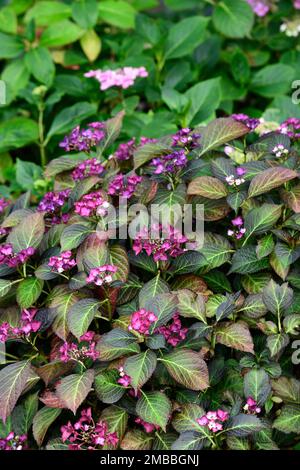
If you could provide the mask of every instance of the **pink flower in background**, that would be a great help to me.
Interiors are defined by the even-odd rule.
[[[131,322],[128,328],[129,331],[133,330],[141,334],[145,334],[145,335],[149,334],[149,328],[153,322],[154,323],[158,319],[156,315],[152,312],[143,308],[133,313],[131,317]]]
[[[183,245],[189,240],[173,227],[163,227],[160,225],[153,225],[149,231],[147,227],[144,227],[137,235],[133,244],[133,250],[137,256],[144,250],[148,256],[153,255],[154,262],[163,261],[167,261],[169,256],[174,258],[185,252]],[[150,238],[154,232],[158,237],[162,234],[161,238]]]
[[[72,179],[75,181],[80,181],[88,177],[95,175],[97,176],[103,173],[104,169],[104,166],[95,158],[91,158],[93,159],[88,159],[78,164],[72,173]]]
[[[72,257],[72,252],[68,250],[61,253],[60,256],[54,256],[50,257],[48,264],[48,266],[52,267],[53,271],[58,271],[56,272],[61,273],[67,270],[72,269],[75,265],[76,267],[76,261]]]
[[[175,347],[179,343],[185,339],[188,331],[188,328],[182,328],[181,322],[180,318],[178,314],[175,314],[172,320],[172,321],[173,322],[166,326],[161,326],[155,331],[158,333],[162,334],[165,338],[167,342],[168,343]]]
[[[270,8],[266,1],[262,0],[247,0],[247,2],[251,7],[254,13],[258,16],[262,17],[266,15],[269,12]]]
[[[102,70],[100,69],[96,70],[92,70],[84,74],[85,77],[91,78],[95,78],[100,84],[100,89],[103,91],[115,86],[120,87],[126,89],[133,85],[135,81],[139,76],[143,78],[148,76],[148,73],[145,67],[124,67],[114,70]]]
[[[294,3],[293,4],[295,9],[300,9],[300,0],[294,0]]]
[[[118,441],[117,433],[109,433],[107,423],[101,420],[95,423],[92,417],[91,408],[82,410],[80,419],[73,425],[70,421],[65,425],[61,427],[61,438],[63,442],[70,441],[69,448],[71,450],[98,450],[105,445],[111,445],[115,447],[117,445]]]
[[[89,274],[86,279],[87,284],[88,283],[92,283],[98,286],[101,286],[105,284],[110,284],[113,280],[113,276],[117,271],[118,270],[117,266],[111,265],[104,265],[99,267],[93,268],[91,269]]]
[[[160,427],[151,423],[149,423],[145,421],[140,418],[136,418],[135,421],[135,423],[142,425],[146,433],[150,433],[154,431],[155,430],[159,430],[160,428]]]
[[[207,428],[214,433],[218,432],[223,430],[223,423],[227,421],[229,417],[229,413],[220,409],[216,410],[218,411],[209,411],[204,415],[196,420],[199,425]]]

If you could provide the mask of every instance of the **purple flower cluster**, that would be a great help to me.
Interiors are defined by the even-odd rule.
[[[193,133],[193,131],[189,128],[182,128],[176,133],[172,136],[172,145],[175,146],[184,147],[190,150],[191,150],[200,146],[199,141],[200,137],[201,137],[199,133]]]
[[[243,408],[247,413],[248,414],[258,414],[261,412],[261,408],[258,406],[257,407],[257,402],[252,397],[248,397],[246,403]]]
[[[61,273],[68,270],[74,268],[72,267],[76,266],[76,261],[72,257],[72,252],[68,250],[61,253],[60,256],[54,256],[50,257],[48,264],[52,269],[54,271],[58,271],[56,272]]]
[[[288,136],[293,139],[300,139],[300,119],[298,118],[288,118],[288,119],[281,123],[280,127],[279,128],[279,132]]]
[[[233,237],[237,239],[241,239],[244,235],[246,231],[246,230],[243,226],[244,222],[243,218],[240,216],[235,217],[237,218],[232,219],[231,224],[232,222],[233,228],[234,229],[229,229],[227,232],[228,236],[229,236]]]
[[[86,359],[91,359],[94,361],[99,357],[99,353],[96,349],[96,343],[94,340],[95,333],[93,331],[89,331],[82,335],[79,340],[79,344],[73,342],[71,343],[66,342],[59,348],[60,358],[61,361],[66,363],[73,360],[76,361],[83,361]]]
[[[220,409],[216,410],[218,411],[209,411],[204,415],[196,420],[199,425],[202,426],[206,427],[211,431],[214,433],[218,432],[223,430],[223,423],[228,420],[229,416],[229,413]]]
[[[37,208],[38,211],[43,212],[52,213],[62,208],[70,194],[71,190],[70,189],[66,189],[58,192],[50,192],[46,193],[42,200],[40,202]]]
[[[125,143],[120,144],[115,152],[115,157],[119,160],[128,160],[132,157],[134,152],[136,148],[135,138],[132,138],[132,139]]]
[[[127,199],[131,198],[135,191],[138,184],[140,184],[142,180],[142,177],[135,175],[127,177],[121,174],[120,175],[116,175],[113,179],[109,184],[108,190],[108,194],[112,196],[119,196]]]
[[[248,115],[240,113],[241,114],[232,114],[231,117],[232,118],[237,121],[240,122],[241,122],[246,125],[249,129],[253,131],[260,123],[260,120],[255,118],[250,118]]]
[[[89,274],[86,279],[87,284],[88,283],[92,283],[98,286],[102,286],[104,284],[109,284],[111,283],[113,279],[113,274],[117,273],[118,268],[116,266],[107,264],[96,268],[91,269]]]
[[[26,440],[27,442],[27,435],[25,434],[21,435],[17,435],[13,432],[11,432],[5,437],[7,438],[1,438],[0,441],[0,450],[9,451],[19,451],[27,449]]]
[[[148,256],[152,255],[155,262],[162,261],[167,261],[169,256],[174,258],[181,254],[186,250],[181,246],[189,240],[177,231],[174,227],[163,228],[161,225],[153,225],[150,230],[150,234],[147,227],[144,227],[137,235],[133,244],[133,250],[137,256],[144,250]],[[150,238],[151,234],[155,232],[158,236],[158,238]],[[163,237],[159,238],[160,232]]]
[[[4,264],[8,266],[13,268],[19,266],[17,265],[23,264],[36,252],[35,248],[31,247],[24,249],[17,253],[13,253],[13,248],[11,244],[3,244],[5,245],[0,245],[0,265]]]
[[[117,384],[118,383],[125,387],[129,387],[131,383],[131,378],[130,376],[125,374],[124,369],[123,367],[119,367],[120,378],[117,380]]]
[[[128,330],[131,331],[133,330],[141,334],[145,335],[149,334],[149,328],[151,324],[158,320],[157,316],[154,313],[143,308],[132,314],[131,319],[130,325],[128,326]]]
[[[266,1],[262,0],[247,0],[247,2],[251,7],[253,11],[257,16],[262,17],[263,17],[269,12],[270,8],[270,7]]]
[[[37,312],[37,308],[31,308],[29,309],[23,309],[21,316],[21,323],[20,327],[14,327],[6,322],[2,323],[0,327],[0,342],[5,343],[9,339],[21,338],[30,334],[38,331],[41,325],[41,321],[36,321],[34,318]]]
[[[166,326],[161,326],[157,328],[156,332],[162,334],[165,338],[167,342],[168,343],[175,347],[176,346],[182,341],[185,339],[188,331],[188,328],[182,328],[181,321],[178,314],[175,314],[172,320],[172,323]]]
[[[53,215],[53,216],[50,220],[51,225],[65,224],[68,223],[69,220],[72,214],[66,213],[60,216],[58,215]]]
[[[139,146],[136,142],[135,138],[133,138],[127,142],[125,143],[121,143],[118,147],[114,154],[117,159],[123,161],[128,160],[133,157],[134,152],[138,147],[142,147],[144,145],[148,143],[153,143],[157,142],[157,139],[149,138],[145,137],[141,137]]]
[[[102,122],[94,122],[88,124],[88,128],[80,130],[80,126],[76,126],[69,135],[65,136],[63,140],[59,145],[62,148],[67,152],[72,151],[78,151],[89,152],[91,148],[97,146],[105,137],[105,124]]]
[[[235,186],[235,187],[239,186],[245,182],[245,179],[241,177],[245,175],[246,171],[245,169],[241,167],[237,167],[235,171],[236,171],[236,175],[231,174],[225,178],[226,181],[229,186]]]
[[[80,201],[75,202],[75,212],[83,217],[89,217],[93,215],[106,216],[109,205],[108,201],[104,200],[102,193],[100,191],[96,191],[83,196]]]
[[[104,169],[105,169],[103,165],[95,158],[85,160],[78,165],[76,167],[73,171],[72,174],[72,179],[75,181],[80,181],[88,177],[95,175],[97,176],[103,173]]]
[[[164,173],[174,174],[181,170],[186,166],[187,162],[187,158],[184,149],[181,149],[166,155],[163,155],[157,158],[154,158],[150,163],[151,166],[154,167],[154,174],[166,174]]]
[[[115,447],[118,442],[117,432],[109,433],[106,422],[99,420],[96,424],[92,417],[91,407],[88,409],[82,410],[80,419],[73,426],[70,421],[65,425],[61,427],[62,441],[65,442],[70,442],[69,447],[70,450],[100,450],[105,445],[111,445]]]
[[[92,70],[84,74],[85,77],[91,78],[95,78],[100,84],[100,89],[103,91],[115,86],[120,87],[126,89],[133,85],[137,77],[147,77],[148,73],[145,67],[125,67],[114,70],[108,70],[104,71],[100,69],[96,70]]]
[[[300,9],[300,0],[294,0],[294,3],[293,4],[295,9]]]
[[[0,213],[4,213],[3,212],[5,209],[9,204],[10,203],[3,198],[0,198]]]

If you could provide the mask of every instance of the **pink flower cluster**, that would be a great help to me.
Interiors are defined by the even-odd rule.
[[[82,335],[79,340],[79,344],[73,343],[75,342],[70,343],[66,342],[61,346],[59,350],[60,354],[60,360],[63,362],[68,362],[72,360],[78,361],[82,361],[85,359],[91,359],[94,361],[99,357],[99,353],[96,349],[96,343],[94,340],[95,334],[93,331],[89,331]]]
[[[125,387],[129,387],[131,383],[131,377],[129,375],[125,374],[124,369],[123,367],[119,367],[120,378],[117,380],[117,384],[118,383]]]
[[[247,0],[248,3],[251,7],[253,11],[257,16],[262,17],[266,15],[269,12],[270,8],[266,1],[262,0]]]
[[[138,184],[140,184],[142,180],[142,177],[135,175],[127,177],[121,174],[115,176],[111,182],[109,183],[108,192],[111,196],[119,196],[123,198],[129,199],[134,193]]]
[[[172,145],[175,146],[182,146],[190,150],[196,148],[200,145],[199,142],[200,137],[201,137],[199,133],[193,133],[193,131],[189,128],[182,128],[176,133],[172,136]]]
[[[24,249],[17,253],[13,253],[13,248],[11,244],[5,244],[0,246],[0,265],[5,264],[8,266],[13,268],[19,266],[17,265],[23,264],[36,252],[35,248],[31,247]]]
[[[300,9],[300,0],[294,0],[294,3],[293,4],[295,9]]]
[[[242,113],[238,114],[232,114],[231,117],[232,118],[235,120],[244,124],[251,130],[253,130],[260,124],[260,120],[255,118],[251,118],[247,115]]]
[[[175,347],[178,344],[183,340],[185,339],[188,331],[188,328],[182,328],[181,321],[178,314],[175,314],[172,320],[172,323],[166,326],[160,326],[156,331],[164,336],[167,342],[168,343]]]
[[[150,433],[154,431],[154,430],[158,430],[161,428],[155,424],[149,423],[145,421],[140,418],[136,418],[135,421],[135,423],[142,425],[146,433]]]
[[[149,333],[149,329],[152,323],[154,323],[158,318],[154,313],[143,308],[132,314],[131,319],[130,325],[128,326],[128,330],[131,331],[133,330],[141,334],[148,335]]]
[[[237,218],[232,219],[232,221],[231,222],[234,228],[232,229],[228,229],[227,234],[237,239],[241,239],[242,238],[246,231],[246,230],[243,226],[244,222],[243,218],[240,216],[235,217]]]
[[[257,403],[252,397],[248,397],[245,406],[242,408],[249,414],[259,414],[261,411],[261,409],[258,405],[257,407]]]
[[[30,334],[30,333],[34,333],[38,331],[41,325],[41,321],[36,321],[34,318],[37,312],[37,308],[31,308],[29,309],[24,309],[21,314],[21,323],[20,327],[14,327],[6,322],[2,323],[0,327],[0,342],[5,342],[9,339],[21,338]]]
[[[300,119],[298,118],[290,118],[281,123],[281,124],[279,128],[279,132],[288,136],[293,139],[300,139]]]
[[[0,198],[0,213],[2,213],[9,204],[10,203],[3,198]]]
[[[0,450],[9,451],[19,451],[27,449],[26,440],[27,442],[27,435],[23,434],[24,435],[17,435],[13,432],[10,432],[7,436],[6,438],[1,438],[0,441]]]
[[[172,257],[176,257],[185,251],[182,245],[186,243],[189,239],[182,235],[173,227],[164,228],[160,225],[153,225],[150,230],[150,234],[147,227],[144,227],[137,235],[132,246],[136,256],[144,250],[148,256],[152,255],[155,262],[162,261],[167,261],[169,256]],[[154,231],[157,235],[157,238],[149,238]],[[162,238],[159,238],[161,232]]]
[[[197,423],[201,426],[204,426],[214,433],[218,432],[223,430],[223,423],[227,421],[229,417],[229,413],[220,409],[216,410],[218,411],[209,411],[204,415],[202,417],[197,419]]]
[[[75,169],[73,170],[72,175],[72,179],[75,181],[80,181],[88,177],[95,175],[97,176],[104,172],[105,167],[95,158],[91,158],[84,161],[77,165]]]
[[[70,442],[69,447],[70,450],[100,450],[105,445],[111,445],[115,447],[117,445],[118,441],[117,433],[109,433],[107,423],[101,420],[99,420],[96,424],[92,417],[91,408],[86,409],[81,411],[81,417],[73,426],[70,421],[65,425],[61,427],[62,441],[65,442]]]
[[[78,151],[89,152],[91,148],[97,146],[105,137],[105,124],[102,122],[93,122],[88,124],[88,128],[80,130],[80,125],[74,128],[69,135],[65,136],[62,142],[60,142],[59,146],[68,152],[71,151]]]
[[[56,192],[50,192],[46,193],[42,200],[40,202],[37,208],[38,211],[43,212],[51,213],[56,211],[60,209],[65,203],[70,194],[71,190],[67,189],[62,191]]]
[[[136,143],[135,138],[133,138],[126,143],[121,143],[118,147],[114,154],[117,159],[120,160],[125,161],[123,160],[128,160],[133,156],[134,152],[138,147],[142,147],[144,145],[148,143],[153,143],[157,142],[157,139],[149,138],[145,137],[141,137],[140,139],[140,143],[138,146]]]
[[[89,217],[93,215],[105,216],[107,214],[107,210],[109,206],[109,202],[104,199],[102,193],[98,191],[83,195],[80,201],[75,202],[75,213],[76,213],[83,217]]]
[[[58,271],[56,272],[61,273],[67,270],[72,269],[75,265],[76,267],[76,261],[72,256],[72,252],[68,250],[61,253],[60,256],[54,256],[50,257],[48,264],[52,269],[54,271]]]
[[[169,154],[160,156],[160,157],[152,159],[150,166],[154,167],[154,174],[161,174],[168,173],[172,174],[176,173],[185,167],[187,163],[187,159],[184,148],[173,152]]]
[[[133,85],[137,77],[147,77],[148,73],[145,67],[125,67],[114,70],[108,70],[104,71],[100,69],[96,70],[92,70],[84,74],[85,77],[91,78],[95,78],[100,84],[100,89],[103,91],[115,86],[120,87],[126,89]]]
[[[60,216],[58,215],[53,215],[53,216],[50,220],[51,225],[66,224],[69,220],[72,214],[66,213]]]
[[[225,178],[228,185],[231,186],[235,186],[235,187],[239,186],[245,182],[245,179],[241,177],[246,173],[246,171],[245,169],[241,167],[237,167],[235,171],[236,171],[236,175],[231,174]]]
[[[92,283],[98,286],[102,286],[104,284],[109,284],[112,282],[113,278],[113,274],[115,274],[118,270],[117,266],[116,266],[108,264],[107,265],[103,265],[99,267],[91,269],[89,274],[86,279],[87,284],[88,283]]]

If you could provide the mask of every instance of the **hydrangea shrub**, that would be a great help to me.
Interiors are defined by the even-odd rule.
[[[266,124],[240,115],[217,119],[194,130],[185,128],[161,139],[134,139],[112,147],[121,130],[123,113],[104,123],[92,123],[87,131],[76,129],[63,140],[62,148],[71,153],[50,161],[43,175],[54,187],[39,200],[26,193],[14,201],[0,200],[1,221],[0,270],[0,337],[2,364],[0,374],[0,448],[5,450],[40,449],[100,450],[120,448],[126,450],[197,450],[201,449],[268,450],[297,448],[300,431],[299,328],[300,324],[299,241],[300,220],[299,161],[299,119],[290,119],[271,132]],[[196,205],[202,205],[204,212],[204,242],[201,246],[163,219],[159,224],[141,226],[134,238],[113,236],[105,224],[111,206],[116,209],[116,225],[124,230],[132,221],[131,210],[137,203],[150,212],[153,204],[173,206],[191,204],[196,218]],[[122,208],[126,202],[129,218],[124,222]]]

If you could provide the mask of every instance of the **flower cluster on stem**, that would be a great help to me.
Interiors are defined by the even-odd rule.
[[[2,323],[0,326],[0,342],[5,343],[9,339],[23,338],[29,335],[38,331],[41,325],[41,321],[36,321],[35,318],[37,312],[37,308],[31,308],[27,309],[24,309],[21,314],[20,326],[13,326],[7,322]]]
[[[24,249],[17,253],[14,253],[13,248],[13,247],[9,242],[8,244],[4,244],[0,246],[0,265],[4,264],[10,267],[14,268],[22,264],[26,263],[29,258],[36,252],[35,248],[31,247]]]
[[[94,339],[95,335],[94,331],[89,331],[82,335],[79,339],[79,343],[72,342],[72,343],[65,342],[59,349],[60,356],[60,360],[65,363],[73,360],[82,362],[86,359],[91,359],[94,361],[99,357],[99,353],[96,349],[96,343]]]
[[[107,210],[109,206],[109,202],[104,199],[102,194],[99,190],[85,195],[79,201],[75,202],[75,213],[76,213],[83,217],[89,217],[95,215],[104,216],[107,214]]]
[[[54,256],[50,257],[48,264],[52,269],[52,270],[57,272],[59,273],[63,273],[63,272],[71,269],[76,266],[76,261],[72,256],[72,252],[70,250],[62,252],[59,256]]]
[[[178,314],[175,314],[170,324],[165,326],[161,326],[156,329],[156,332],[162,334],[165,338],[168,344],[170,344],[174,347],[178,345],[179,343],[185,339],[188,331],[188,328],[183,328],[181,322],[180,318]]]
[[[70,421],[65,425],[61,427],[62,442],[69,442],[69,450],[99,450],[105,445],[111,445],[115,447],[117,445],[118,441],[117,433],[111,433],[108,431],[108,427],[105,421],[100,420],[97,422],[94,421],[92,416],[91,407],[81,411],[81,418],[73,425]]]
[[[74,181],[80,181],[86,178],[94,175],[98,176],[103,173],[105,169],[103,165],[95,158],[91,158],[84,161],[77,165],[75,169],[73,171],[71,176]]]
[[[149,333],[149,329],[152,323],[154,323],[158,318],[154,313],[143,308],[131,314],[131,321],[129,327],[128,325],[128,330],[131,331],[133,330],[139,333],[144,335],[148,335]]]
[[[135,191],[138,185],[142,182],[142,177],[135,175],[129,176],[127,177],[121,174],[120,175],[116,175],[113,179],[109,184],[108,190],[108,194],[112,196],[119,196],[123,198],[127,199],[131,198]]]
[[[113,276],[117,271],[118,270],[117,266],[116,266],[108,264],[98,267],[94,268],[91,269],[89,274],[86,279],[86,282],[90,284],[95,284],[96,286],[100,286],[110,284],[113,280]]]
[[[148,256],[152,255],[155,262],[162,261],[167,261],[169,257],[175,258],[185,251],[183,245],[189,240],[172,226],[162,228],[162,225],[157,225],[155,224],[149,229],[145,226],[137,235],[133,244],[133,250],[137,256],[141,251],[145,251]],[[162,238],[150,238],[152,233],[153,233],[162,234]]]
[[[220,409],[216,410],[218,411],[209,411],[204,415],[200,418],[197,419],[197,423],[201,426],[207,427],[208,429],[214,433],[216,433],[223,430],[223,423],[227,421],[229,417],[229,413]]]
[[[105,137],[105,124],[102,122],[94,122],[88,124],[88,129],[80,129],[80,126],[76,126],[71,132],[70,134],[65,136],[63,140],[59,145],[62,148],[67,152],[74,151],[78,151],[89,152],[92,148],[97,146]]]
[[[1,438],[0,441],[0,450],[9,451],[17,451],[26,450],[27,448],[26,442],[27,440],[27,435],[25,434],[19,435],[15,434],[15,432],[11,431],[5,438]]]

